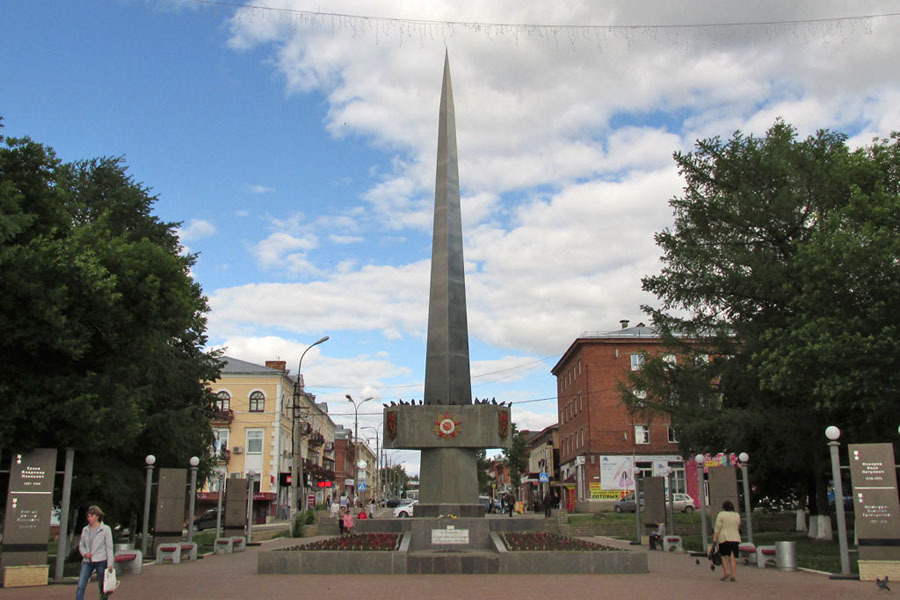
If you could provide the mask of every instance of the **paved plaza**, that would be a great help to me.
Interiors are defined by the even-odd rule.
[[[721,572],[713,573],[705,559],[700,562],[686,554],[649,552],[650,574],[632,575],[418,575],[399,576],[307,575],[256,575],[257,551],[293,545],[298,541],[281,538],[250,547],[247,552],[228,555],[205,556],[202,560],[174,565],[147,565],[141,575],[125,574],[114,600],[231,599],[329,598],[379,600],[457,600],[461,598],[477,600],[544,600],[555,597],[633,597],[675,599],[736,598],[813,598],[820,600],[835,598],[887,598],[891,593],[879,590],[873,582],[833,581],[825,575],[806,572],[781,572],[773,568],[739,567],[736,583],[718,581]],[[38,588],[0,589],[0,600],[71,600],[75,593],[75,584],[56,584]],[[95,600],[98,596],[96,582],[92,582],[85,600]],[[593,537],[595,541],[626,547],[628,543]]]

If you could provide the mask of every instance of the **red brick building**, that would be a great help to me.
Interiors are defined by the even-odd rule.
[[[675,492],[685,492],[684,461],[678,454],[677,436],[670,426],[667,415],[644,417],[631,415],[621,402],[620,383],[626,383],[629,372],[642,367],[642,352],[652,356],[661,354],[668,355],[667,360],[677,362],[678,356],[668,354],[655,330],[642,324],[632,327],[624,320],[621,329],[609,332],[587,332],[573,342],[552,370],[557,379],[560,475],[576,501],[597,501],[608,505],[634,487],[635,477],[665,476],[669,468],[673,468]]]

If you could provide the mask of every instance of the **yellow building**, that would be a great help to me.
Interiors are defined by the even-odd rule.
[[[225,356],[220,378],[209,385],[217,398],[217,410],[211,423],[215,439],[212,454],[217,457],[216,476],[199,498],[208,505],[217,500],[221,478],[247,478],[254,475],[254,522],[263,523],[269,520],[286,518],[289,506],[292,459],[292,413],[295,379],[289,375],[285,361],[268,361],[262,366]],[[307,484],[306,492],[323,496],[318,482],[333,481],[334,424],[327,414],[327,405],[315,403],[315,396],[300,394],[297,427]]]

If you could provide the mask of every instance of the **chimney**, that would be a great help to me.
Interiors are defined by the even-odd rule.
[[[619,321],[622,329],[624,329],[628,328],[629,322],[629,320],[625,319],[623,319]]]
[[[286,372],[286,361],[282,360],[267,360],[264,365],[268,368],[284,372]]]

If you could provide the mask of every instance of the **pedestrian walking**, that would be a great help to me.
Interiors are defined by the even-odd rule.
[[[346,507],[341,506],[339,509],[338,516],[337,518],[340,531],[340,535],[343,536],[345,532],[344,525],[344,515],[347,511]]]
[[[344,513],[343,518],[343,528],[344,532],[348,535],[352,535],[352,530],[354,523],[353,514],[352,516],[352,511],[349,507]]]
[[[107,597],[103,590],[105,575],[108,566],[114,558],[114,550],[112,534],[110,527],[102,522],[104,513],[98,506],[89,506],[87,513],[88,524],[83,528],[79,543],[79,551],[83,558],[76,593],[76,600],[84,600],[85,590],[89,582],[92,573],[96,572],[100,593],[101,600]]]
[[[718,551],[722,558],[722,565],[724,574],[720,580],[724,581],[729,580],[735,582],[736,561],[741,541],[740,530],[740,515],[734,511],[733,503],[726,500],[716,518],[714,529],[713,543],[718,545]]]

